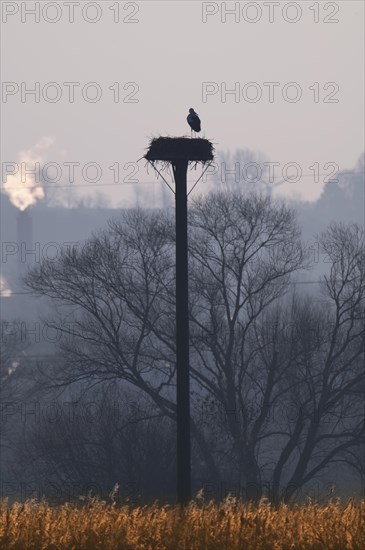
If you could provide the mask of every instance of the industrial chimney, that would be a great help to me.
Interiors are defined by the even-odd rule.
[[[33,235],[33,228],[31,212],[29,207],[24,210],[19,212],[17,218],[17,231],[18,253],[18,260],[19,276],[23,276],[26,272],[28,267],[34,262]]]

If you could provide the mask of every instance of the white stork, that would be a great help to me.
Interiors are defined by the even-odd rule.
[[[194,110],[195,109],[191,108],[189,110],[189,114],[187,117],[187,121],[191,128],[191,138],[192,136],[192,132],[200,132],[201,130],[201,123],[200,119],[198,115]]]

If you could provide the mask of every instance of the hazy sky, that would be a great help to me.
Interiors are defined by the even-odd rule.
[[[88,193],[102,191],[118,206],[133,193],[131,184],[122,181],[129,176],[142,182],[153,181],[153,173],[147,173],[142,162],[138,170],[131,164],[143,155],[150,137],[157,135],[191,135],[186,120],[189,107],[194,107],[202,119],[202,135],[213,141],[217,150],[246,148],[261,152],[271,161],[280,163],[276,175],[281,176],[284,164],[298,162],[304,174],[312,174],[310,167],[317,162],[321,173],[331,173],[331,166],[324,169],[325,163],[336,163],[341,170],[353,168],[364,147],[364,5],[363,1],[317,2],[200,2],[196,1],[84,2],[39,2],[39,23],[27,10],[37,9],[34,2],[2,2],[2,81],[7,93],[2,99],[2,161],[20,161],[19,151],[34,151],[27,157],[38,158],[34,148],[44,136],[55,139],[42,156],[43,162],[57,162],[62,168],[62,179],[69,181],[70,168],[62,163],[76,161],[75,180]],[[315,183],[312,176],[286,187],[310,199],[318,196],[324,182]],[[80,169],[88,162],[98,163],[102,172],[101,180],[92,187],[93,167],[84,178]],[[21,96],[21,90],[35,88],[37,82],[40,87],[39,103],[30,95]],[[80,83],[74,89],[74,103],[69,102],[70,86],[64,82]],[[224,103],[224,85],[228,91],[236,87],[239,97],[227,93]],[[237,14],[227,14],[224,23],[224,9],[232,9],[237,5]],[[120,167],[119,183],[113,185],[117,167]],[[92,102],[97,90],[102,95],[99,101]],[[204,89],[215,93],[204,98]],[[61,94],[58,102],[51,102],[57,93]],[[301,98],[293,103],[296,93],[301,93]],[[258,101],[250,103],[257,93]],[[74,23],[69,22],[73,10]],[[270,88],[274,95],[270,103]],[[57,86],[46,86],[53,81]]]

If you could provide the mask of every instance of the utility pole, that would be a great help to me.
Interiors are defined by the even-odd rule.
[[[187,175],[189,162],[201,163],[210,165],[213,160],[213,146],[211,142],[205,139],[197,139],[161,137],[152,140],[148,152],[143,158],[149,161],[175,195],[176,256],[176,386],[177,454],[177,502],[181,505],[185,505],[191,500],[191,456],[190,423],[189,329],[188,286],[188,243],[187,220]],[[164,177],[156,168],[153,163],[160,160],[164,166],[171,163],[175,182],[175,192]]]
[[[189,330],[188,307],[188,246],[187,223],[187,176],[188,160],[181,160],[173,163],[173,170],[175,181],[175,204],[176,244],[176,351],[177,385],[177,499],[179,503],[186,504],[191,498],[191,460],[190,437],[190,392],[189,369]]]

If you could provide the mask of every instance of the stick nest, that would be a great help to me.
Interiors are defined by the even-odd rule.
[[[180,160],[186,160],[190,162],[206,164],[214,159],[214,148],[212,142],[206,139],[201,138],[173,137],[160,137],[152,139],[149,146],[146,154],[144,158],[150,162],[161,161],[164,163],[173,163]]]

